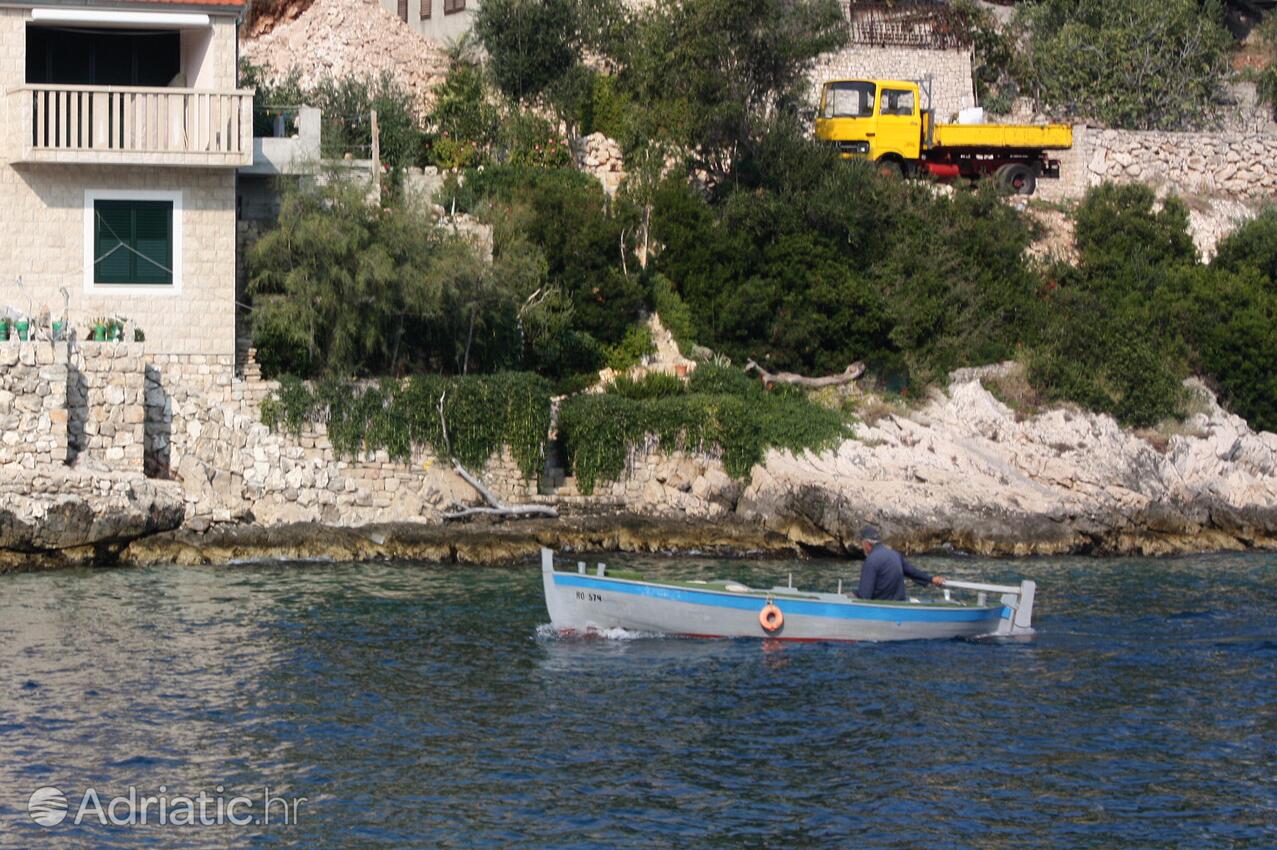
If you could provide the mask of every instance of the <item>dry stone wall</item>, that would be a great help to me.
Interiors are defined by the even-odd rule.
[[[347,458],[335,450],[323,423],[308,425],[298,434],[270,430],[260,420],[260,403],[278,388],[275,382],[235,380],[233,356],[148,354],[145,343],[0,343],[0,420],[6,427],[0,445],[0,462],[12,475],[37,476],[41,482],[71,481],[79,492],[98,492],[95,478],[105,482],[98,495],[136,493],[148,478],[169,480],[166,499],[176,499],[186,525],[200,530],[218,522],[255,521],[266,525],[309,521],[348,527],[390,521],[436,521],[454,504],[477,504],[479,494],[428,449],[418,449],[406,463],[378,450]],[[525,478],[507,449],[477,471],[494,494],[506,502],[555,502],[569,510],[603,506],[704,517],[730,514],[740,487],[723,472],[721,460],[713,456],[664,451],[652,444],[635,449],[620,482],[602,482],[590,497],[578,493],[570,480],[556,482],[553,495],[539,495],[540,478]]]
[[[0,343],[0,464],[7,472],[17,469],[31,470],[65,462],[67,454],[67,386],[66,343],[4,341]]]
[[[1261,132],[1242,133],[1214,132],[1177,133],[1116,130],[1075,125],[1072,149],[1054,154],[1061,160],[1061,180],[1039,182],[1039,191],[1045,198],[1077,198],[1089,188],[1107,181],[1147,183],[1165,191],[1183,194],[1227,197],[1238,200],[1260,200],[1277,196],[1277,134]]]
[[[1277,135],[1262,134],[1188,133],[1137,132],[1093,129],[1086,133],[1088,182],[1092,185],[1108,180],[1136,180],[1164,186],[1180,193],[1223,194],[1231,196],[1256,198],[1271,195],[1277,190]]]
[[[68,351],[65,389],[69,415],[69,460],[85,456],[112,470],[119,472],[142,473],[144,460],[143,343],[85,342]]]

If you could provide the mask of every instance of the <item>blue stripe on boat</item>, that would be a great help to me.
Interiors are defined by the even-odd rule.
[[[1008,618],[1012,616],[1011,608],[943,608],[831,604],[822,602],[781,598],[772,600],[786,614],[831,618],[907,622],[973,622],[997,617]],[[760,610],[765,601],[758,597],[634,583],[569,573],[555,573],[554,577],[556,585],[618,592],[684,603],[745,610]]]

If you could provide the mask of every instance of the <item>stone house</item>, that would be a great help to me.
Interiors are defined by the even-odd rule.
[[[381,7],[388,12],[394,14],[422,35],[437,42],[446,43],[455,40],[470,30],[475,13],[479,6],[479,0],[379,0]]]
[[[47,0],[41,3],[0,1],[0,88],[4,91],[0,168],[0,306],[36,316],[67,319],[74,334],[84,340],[94,317],[130,319],[144,333],[148,352],[230,364],[235,353],[235,170],[252,162],[252,92],[237,88],[237,29],[242,0]]]

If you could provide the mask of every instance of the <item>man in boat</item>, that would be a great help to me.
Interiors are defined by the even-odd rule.
[[[907,599],[903,578],[907,577],[920,584],[942,586],[946,583],[942,576],[932,576],[918,569],[899,553],[882,542],[877,527],[870,525],[864,528],[860,534],[861,545],[866,555],[862,568],[856,596],[861,599],[903,601]]]

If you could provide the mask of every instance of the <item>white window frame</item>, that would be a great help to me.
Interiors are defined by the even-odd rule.
[[[128,295],[150,295],[164,297],[180,295],[182,287],[183,251],[183,192],[179,190],[136,190],[86,189],[84,195],[84,293],[99,295],[110,293]],[[142,201],[168,201],[172,203],[172,284],[96,284],[94,271],[95,259],[94,253],[96,228],[95,204],[99,200]]]

